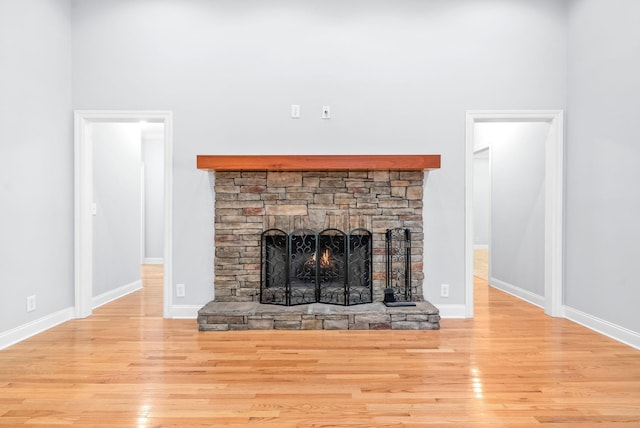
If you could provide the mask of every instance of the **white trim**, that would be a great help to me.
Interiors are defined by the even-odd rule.
[[[489,285],[501,291],[519,298],[529,303],[538,307],[543,308],[545,299],[541,296],[501,280],[494,278],[490,278]]]
[[[438,304],[437,309],[438,307],[440,317],[444,319],[455,319],[466,318],[467,309],[465,305],[447,304]]]
[[[573,308],[564,306],[563,311],[566,318],[574,322],[601,334],[615,340],[640,350],[640,334],[631,330],[625,328],[602,319],[593,316]]]
[[[7,331],[0,334],[0,350],[1,350],[20,342],[74,318],[74,307],[70,307],[51,314],[50,314]]]
[[[563,224],[564,142],[563,111],[556,110],[496,111],[489,110],[485,111],[467,111],[466,116],[465,164],[465,301],[467,310],[466,317],[473,317],[473,183],[474,124],[478,122],[512,122],[516,121],[545,122],[550,124],[550,132],[545,145],[545,298],[544,309],[547,314],[556,317],[562,316],[563,277]]]
[[[489,249],[489,245],[487,244],[474,244],[473,248],[476,249],[488,250]]]
[[[155,258],[151,257],[153,258],[144,258],[143,263],[144,264],[162,265],[164,263],[164,259],[162,258]]]
[[[93,298],[91,303],[93,304],[92,308],[95,309],[103,305],[118,299],[136,291],[142,289],[142,280],[138,280],[109,291]]]
[[[146,220],[145,222],[146,211],[145,207],[146,203],[146,196],[145,175],[144,152],[144,142],[141,137],[140,145],[141,149],[140,168],[140,263],[144,264],[146,253]]]
[[[171,309],[172,318],[177,319],[197,319],[198,315],[198,311],[202,308],[202,305],[173,305]]]
[[[93,252],[92,219],[91,213],[93,168],[92,167],[92,150],[88,133],[88,126],[93,122],[136,122],[143,121],[164,123],[164,255],[163,314],[166,319],[172,316],[172,226],[173,202],[172,193],[173,173],[172,111],[105,111],[75,110],[74,115],[75,124],[74,131],[74,185],[75,243],[74,257],[75,267],[75,318],[83,318],[91,315],[93,306],[92,291],[92,260]]]

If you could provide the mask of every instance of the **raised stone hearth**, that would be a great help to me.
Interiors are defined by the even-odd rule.
[[[286,307],[260,304],[255,302],[210,302],[199,311],[198,322],[200,331],[216,331],[258,329],[265,330],[277,329],[286,330],[330,330],[334,329],[365,330],[395,329],[402,330],[436,330],[440,328],[438,309],[427,301],[416,302],[416,306],[398,307],[386,307],[382,302],[352,306],[338,306],[315,303],[315,304]]]

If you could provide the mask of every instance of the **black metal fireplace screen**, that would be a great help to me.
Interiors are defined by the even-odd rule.
[[[310,229],[302,228],[288,234],[280,229],[268,229],[261,234],[261,275],[260,302],[290,306],[317,302],[347,306],[372,302],[372,233],[365,229],[355,229],[348,233],[335,229],[326,229],[318,233]]]

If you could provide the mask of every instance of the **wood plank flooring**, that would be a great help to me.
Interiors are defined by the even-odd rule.
[[[71,321],[0,352],[0,426],[164,427],[362,427],[489,426],[640,426],[640,352],[565,320],[546,317],[541,310],[487,286],[486,282],[476,279],[476,318],[472,320],[443,320],[440,331],[288,331],[198,332],[195,320],[162,320],[161,315],[161,271],[152,265],[145,270],[143,290],[97,309],[91,318]]]

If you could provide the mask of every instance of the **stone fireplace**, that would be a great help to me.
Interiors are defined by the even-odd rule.
[[[440,159],[435,156],[254,156],[199,156],[197,167],[214,171],[215,177],[215,240],[214,279],[215,299],[199,312],[200,329],[215,330],[255,328],[364,328],[402,328],[439,328],[437,310],[424,299],[422,288],[423,274],[422,265],[424,235],[422,217],[422,202],[425,170],[438,168]],[[300,306],[281,308],[260,303],[264,270],[261,265],[265,233],[288,234],[306,231],[348,231],[367,231],[370,235],[371,256],[369,304],[340,308],[313,302],[296,301]],[[392,229],[408,229],[411,234],[410,276],[409,293],[417,306],[409,308],[381,308],[388,276],[385,234]],[[309,253],[303,263],[309,263],[314,254]],[[393,325],[392,320],[394,313],[396,321],[405,323]],[[415,322],[407,324],[407,317]],[[274,243],[279,238],[268,238]],[[374,322],[365,323],[367,317]]]

